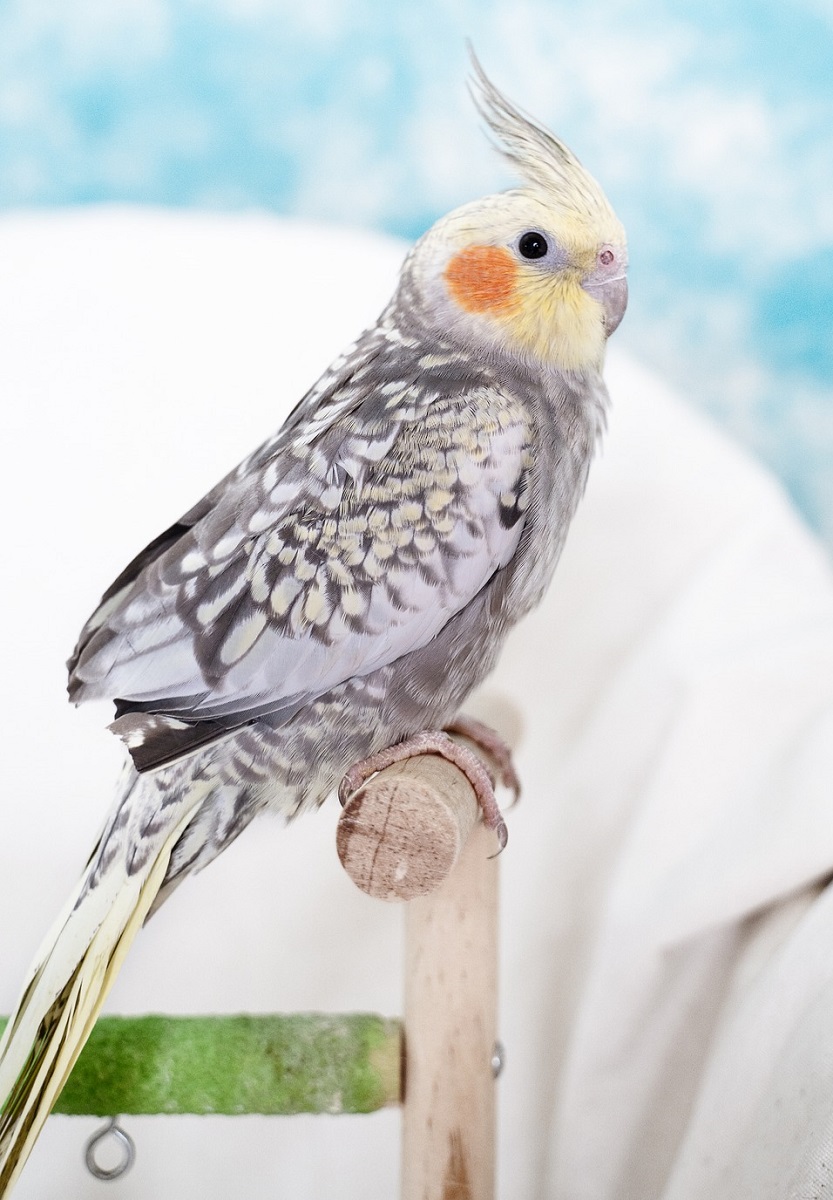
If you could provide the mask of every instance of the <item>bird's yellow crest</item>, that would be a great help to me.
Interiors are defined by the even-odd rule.
[[[477,109],[498,141],[497,149],[515,168],[530,188],[545,197],[548,206],[559,213],[565,234],[582,242],[589,228],[598,240],[624,240],[624,231],[602,189],[567,145],[510,102],[488,78],[473,52],[470,51],[474,73],[470,91]]]

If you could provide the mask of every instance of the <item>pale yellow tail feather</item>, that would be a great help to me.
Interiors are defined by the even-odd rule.
[[[172,850],[201,798],[194,794],[193,801],[178,812],[178,819],[143,872],[129,878],[117,868],[114,879],[102,879],[76,909],[77,887],[49,943],[45,944],[0,1046],[0,1200],[7,1195],[17,1179],[48,1116],[86,1042],[125,957],[163,882]]]

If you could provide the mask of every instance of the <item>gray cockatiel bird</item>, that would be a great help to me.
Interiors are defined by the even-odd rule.
[[[475,93],[482,115],[523,181],[518,188],[465,205],[441,220],[418,241],[403,265],[397,291],[378,321],[334,362],[275,434],[133,560],[110,588],[83,630],[69,666],[71,699],[112,698],[130,758],[119,792],[81,878],[43,946],[0,1044],[0,1197],[11,1188],[101,1009],[121,962],[141,924],[187,874],[208,864],[264,808],[290,816],[319,805],[357,761],[360,775],[399,754],[444,744],[441,732],[493,665],[508,630],[540,600],[550,581],[603,427],[608,399],[602,375],[606,339],[619,323],[627,303],[625,233],[600,188],[566,146],[510,105],[476,66]],[[504,842],[505,829],[493,795],[471,765],[486,819]]]

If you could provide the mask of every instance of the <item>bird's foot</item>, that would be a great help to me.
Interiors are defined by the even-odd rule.
[[[510,746],[495,730],[485,723],[464,714],[458,714],[446,727],[446,731],[463,736],[483,750],[493,762],[497,770],[498,778],[502,785],[512,792],[512,807],[519,801],[521,790],[520,779],[515,769]]]
[[[474,791],[484,824],[496,833],[501,852],[505,847],[508,839],[507,827],[495,797],[493,778],[486,766],[474,751],[452,739],[445,731],[427,730],[380,751],[353,765],[341,781],[338,791],[339,799],[343,806],[349,797],[372,775],[398,762],[423,754],[437,754],[456,765],[468,779]],[[501,781],[514,790],[516,800],[519,786],[508,748],[494,732],[486,726],[469,718],[458,718],[449,728],[481,747],[494,757]]]

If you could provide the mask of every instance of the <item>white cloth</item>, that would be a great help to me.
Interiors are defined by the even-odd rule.
[[[486,694],[522,713],[524,735],[517,762],[526,787],[503,858],[501,1024],[509,1062],[500,1086],[500,1195],[507,1200],[808,1200],[833,1188],[833,897],[823,884],[833,871],[833,581],[827,560],[766,474],[616,347],[610,347],[610,431],[547,602],[516,631]],[[0,228],[0,388],[4,401],[3,836],[0,840],[0,1011],[8,1011],[24,969],[82,862],[108,801],[120,756],[102,710],[73,712],[64,703],[61,665],[85,616],[123,563],[278,424],[305,387],[388,299],[402,250],[390,241],[263,218],[96,210],[3,218]],[[205,873],[183,886],[138,940],[112,995],[109,1011],[401,1010],[400,911],[363,898],[340,872],[333,849],[333,807],[286,830],[262,819]],[[125,1122],[138,1141],[138,1165],[108,1196],[366,1198],[396,1195],[398,1115],[353,1118],[133,1118]],[[99,1196],[79,1154],[94,1121],[53,1118],[18,1187],[19,1200]]]

